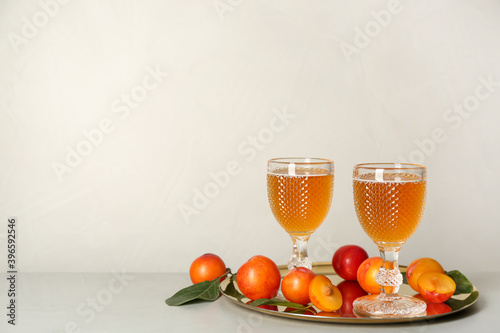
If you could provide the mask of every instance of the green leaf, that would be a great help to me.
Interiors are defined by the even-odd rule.
[[[236,282],[235,280],[236,274],[235,274],[230,277],[230,281],[226,287],[226,288],[224,291],[225,294],[235,298],[239,301],[246,297],[238,291],[235,286]]]
[[[473,291],[473,287],[472,283],[459,271],[457,270],[453,270],[446,273],[449,277],[453,279],[456,285],[456,289],[454,295],[471,293]]]
[[[312,311],[309,309],[295,309],[293,310],[287,310],[284,312],[289,313],[302,314],[306,314],[310,315],[316,313],[314,310]]]
[[[460,309],[472,303],[477,300],[479,296],[479,292],[477,291],[473,291],[466,299],[462,300],[455,299],[451,298],[445,302],[447,304],[454,310]]]
[[[273,305],[287,307],[293,308],[297,310],[304,310],[309,308],[311,306],[306,306],[296,303],[285,301],[282,300],[277,298],[270,299],[266,299],[262,298],[264,299],[259,299],[254,301],[249,304],[253,306],[268,305]]]
[[[195,300],[214,301],[218,299],[220,295],[219,287],[221,279],[231,272],[228,268],[225,274],[220,277],[210,281],[206,281],[195,284],[180,290],[175,294],[171,297],[164,301],[168,306],[179,306]]]

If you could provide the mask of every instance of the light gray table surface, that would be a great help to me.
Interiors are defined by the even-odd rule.
[[[198,332],[246,332],[329,332],[333,330],[343,332],[500,332],[500,272],[486,272],[468,273],[469,278],[479,290],[480,296],[477,302],[471,307],[454,315],[448,316],[431,321],[397,324],[369,325],[305,322],[261,314],[236,305],[223,297],[214,302],[199,303],[177,307],[169,307],[163,301],[180,289],[190,284],[188,274],[148,273],[115,273],[19,273],[17,278],[16,317],[16,326],[7,324],[7,309],[3,305],[2,321],[0,325],[0,332]],[[8,304],[6,279],[3,279],[3,291],[2,304]]]

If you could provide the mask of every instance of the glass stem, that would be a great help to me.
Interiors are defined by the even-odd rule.
[[[292,236],[293,244],[293,252],[292,257],[288,264],[288,269],[290,270],[294,267],[305,267],[311,269],[312,267],[312,263],[308,257],[307,250],[308,241],[310,237],[309,234],[305,236]]]
[[[379,298],[383,299],[388,300],[394,299],[399,297],[398,293],[400,285],[402,284],[402,276],[399,270],[398,257],[400,247],[379,247],[382,264],[376,278],[380,288],[381,292]]]
[[[299,261],[303,261],[304,259],[308,257],[307,250],[307,248],[309,236],[294,236],[292,237],[293,241],[293,256],[297,258]]]

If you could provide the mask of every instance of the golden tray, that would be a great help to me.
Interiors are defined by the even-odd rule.
[[[278,310],[265,309],[246,304],[251,300],[241,295],[237,286],[236,282],[228,278],[221,282],[220,288],[223,295],[232,302],[247,309],[274,316],[306,321],[354,324],[376,324],[399,323],[420,321],[433,319],[454,314],[463,310],[473,305],[477,300],[480,294],[475,286],[472,293],[455,295],[445,303],[453,309],[449,312],[438,314],[415,317],[381,318],[363,318],[348,316],[344,317],[338,313],[338,317],[330,317],[289,312],[285,312],[285,307],[277,306]],[[319,262],[313,264],[312,270],[317,274],[327,275],[335,286],[343,280],[334,271],[331,262]],[[400,288],[399,294],[404,295],[415,295],[416,293],[406,282],[406,278]],[[287,274],[288,270],[286,265],[279,266],[282,277]],[[406,266],[399,266],[404,277],[407,268]],[[276,298],[286,301],[280,292]]]

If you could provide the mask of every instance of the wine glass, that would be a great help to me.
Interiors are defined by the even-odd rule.
[[[420,165],[403,163],[370,163],[355,165],[353,173],[353,188],[354,200],[357,217],[363,229],[379,248],[382,264],[376,278],[381,290],[379,295],[375,294],[361,297],[355,300],[353,304],[353,312],[360,317],[412,317],[425,315],[426,303],[414,297],[398,295],[399,287],[402,283],[402,277],[398,264],[398,255],[400,248],[415,231],[423,216],[426,194],[426,168]]]
[[[310,236],[322,223],[328,214],[331,204],[333,194],[334,174],[334,165],[332,160],[318,158],[276,158],[268,161],[267,176],[267,190],[270,207],[276,219],[283,228],[291,237],[293,241],[293,253],[288,265],[289,271],[294,267],[301,267],[312,268],[312,263],[307,254],[307,246]]]

